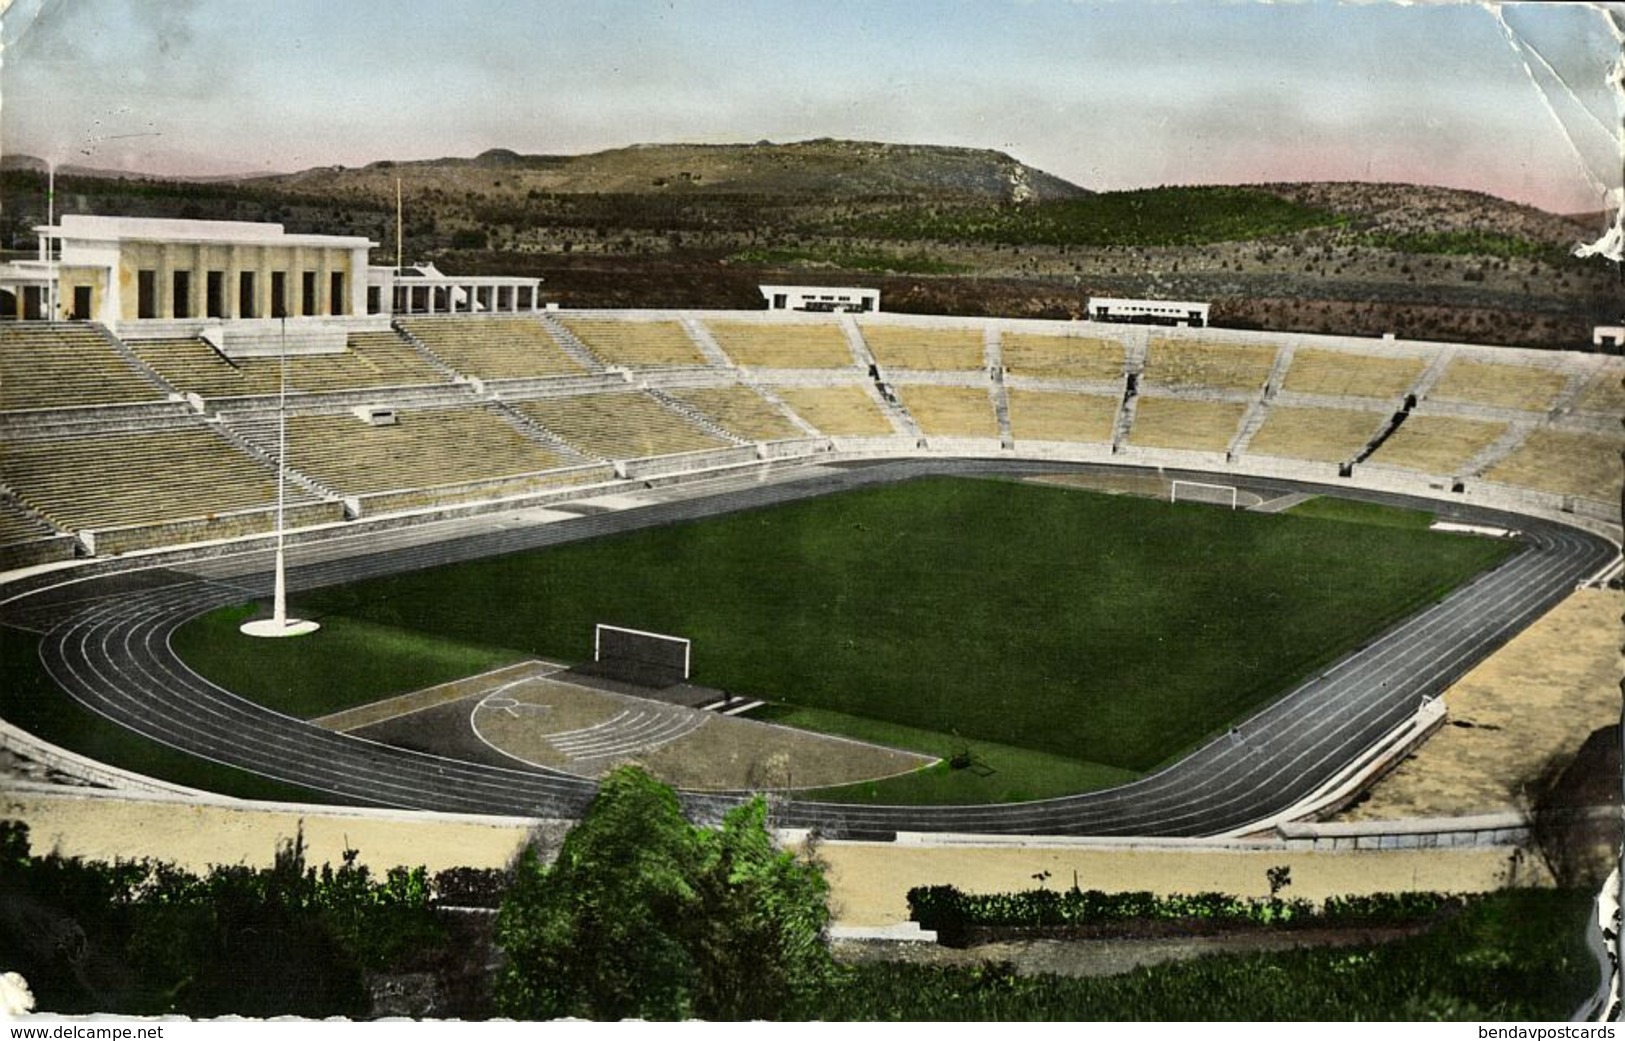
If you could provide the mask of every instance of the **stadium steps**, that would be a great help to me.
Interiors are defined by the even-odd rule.
[[[1280,347],[1267,377],[1262,399],[1271,400],[1279,393],[1295,354],[1295,347],[1290,343]]]
[[[1407,398],[1413,398],[1418,402],[1425,400],[1432,389],[1437,383],[1452,360],[1454,353],[1452,348],[1446,347],[1439,350],[1424,368],[1415,381],[1406,392]]]
[[[392,320],[391,328],[400,336],[432,367],[450,380],[462,383],[469,383],[469,377],[459,371],[438,355],[423,341],[404,327],[399,320]]]
[[[704,325],[692,317],[683,316],[680,320],[681,325],[700,348],[702,354],[712,366],[730,371],[736,368],[734,364]]]
[[[1138,375],[1142,377],[1145,371],[1148,353],[1149,335],[1146,329],[1136,328],[1129,331],[1123,342],[1125,351],[1124,364],[1125,373]]]
[[[1269,413],[1272,395],[1267,392],[1248,406],[1241,425],[1226,451],[1227,461],[1233,462],[1246,452],[1252,440],[1267,419]]]
[[[856,320],[849,314],[843,314],[839,320],[839,326],[845,336],[856,366],[865,371],[878,372],[878,362],[869,347]]]
[[[244,453],[255,459],[274,473],[278,470],[278,462],[273,448],[278,444],[277,421],[274,414],[270,416],[257,415],[248,420],[254,430],[262,436],[257,441],[224,417],[218,415],[207,421],[217,434]],[[288,479],[314,497],[327,501],[340,502],[343,497],[340,493],[290,466],[285,471]],[[264,430],[269,424],[269,431]]]
[[[733,444],[744,445],[754,443],[735,434],[721,426],[708,414],[676,398],[662,390],[651,387],[646,392],[667,408],[681,415],[690,422],[707,433]]]
[[[984,366],[991,379],[990,393],[998,429],[998,435],[1003,449],[1012,450],[1015,446],[1010,420],[1009,401],[1004,376],[1001,335],[998,327],[990,324],[984,328]]]
[[[587,347],[585,343],[563,324],[554,314],[545,312],[540,315],[539,320],[564,353],[586,369],[589,373],[600,373],[604,371],[604,365]]]
[[[821,438],[825,436],[820,430],[804,419],[768,386],[742,376],[740,382],[756,393],[783,415],[786,420],[812,438]]]
[[[166,395],[178,395],[178,391],[158,374],[155,370],[140,360],[130,348],[101,323],[90,323],[90,327],[130,366],[158,390]]]
[[[1550,417],[1555,419],[1573,412],[1582,395],[1589,387],[1594,374],[1589,371],[1571,371],[1563,388],[1552,402],[1548,413]]]
[[[1463,474],[1473,476],[1481,476],[1487,471],[1520,447],[1536,428],[1537,424],[1517,421],[1508,424],[1506,430],[1493,442],[1484,448],[1460,467]]]
[[[36,539],[52,537],[61,533],[49,519],[20,499],[9,486],[0,480],[0,545],[12,545]]]
[[[570,461],[567,465],[585,465],[600,461],[595,457],[590,457],[505,402],[499,400],[488,403],[493,412],[526,437],[539,443]]]
[[[1113,428],[1111,439],[1111,447],[1114,454],[1122,452],[1131,432],[1140,397],[1137,387],[1139,376],[1139,370],[1132,370],[1124,376],[1124,388],[1120,407]],[[1139,363],[1143,367],[1143,340]]]
[[[895,394],[867,343],[857,322],[851,315],[843,314],[840,319],[840,325],[859,365],[865,369],[872,379],[883,412],[896,432],[918,439],[924,439],[923,431]]]

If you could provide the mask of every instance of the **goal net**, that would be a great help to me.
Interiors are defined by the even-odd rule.
[[[1170,502],[1194,502],[1225,506],[1233,510],[1238,507],[1238,490],[1235,486],[1219,484],[1179,480],[1173,480],[1170,485]]]
[[[690,675],[691,641],[682,637],[648,632],[599,623],[595,626],[594,649],[594,672],[605,677],[648,687],[666,687],[685,681]]]

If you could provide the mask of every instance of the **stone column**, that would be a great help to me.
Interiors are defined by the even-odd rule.
[[[172,247],[168,244],[159,244],[157,248],[157,258],[155,268],[155,306],[154,315],[158,318],[173,318],[173,287],[172,283],[173,265],[171,257]]]
[[[190,278],[190,310],[193,318],[203,318],[206,314],[206,299],[208,264],[206,247],[200,243],[193,246],[192,271]]]

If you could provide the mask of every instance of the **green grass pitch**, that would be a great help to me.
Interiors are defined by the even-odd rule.
[[[1288,690],[1294,682],[1512,552],[1506,542],[1429,532],[1395,511],[1331,510],[1331,516],[1252,514],[1001,480],[930,478],[297,595],[295,612],[343,631],[396,634],[388,640],[247,641],[235,638],[231,611],[200,620],[178,635],[177,647],[201,672],[230,689],[314,715],[441,681],[464,660],[496,663],[521,654],[567,661],[590,660],[595,622],[687,636],[694,641],[694,681],[777,702],[778,718],[840,731],[924,733],[928,752],[978,742],[1086,765],[1103,784],[1127,779],[1171,760]],[[1021,791],[992,791],[995,799],[1056,794],[1046,784],[1022,782]]]

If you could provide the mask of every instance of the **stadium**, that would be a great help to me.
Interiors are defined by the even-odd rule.
[[[448,277],[431,268],[367,267],[365,240],[285,235],[274,225],[79,217],[42,230],[42,258],[0,272],[11,321],[0,322],[0,632],[6,639],[8,748],[91,780],[267,798],[550,819],[578,814],[609,765],[637,760],[678,783],[695,814],[712,819],[750,790],[775,790],[778,824],[862,839],[905,832],[1158,837],[1246,835],[1341,804],[1440,725],[1439,693],[1574,590],[1618,576],[1625,360],[1600,354],[1155,324],[918,316],[864,309],[563,311],[546,307],[535,280]],[[593,661],[598,625],[682,639],[680,660]],[[287,609],[323,627],[309,636],[256,642],[236,630],[260,614],[285,628]],[[1314,597],[1336,616],[1285,640]],[[1073,625],[1072,604],[1090,599],[1100,611]]]

